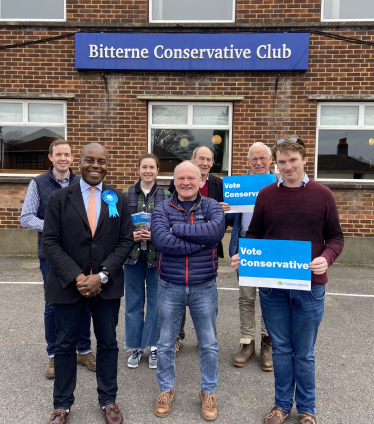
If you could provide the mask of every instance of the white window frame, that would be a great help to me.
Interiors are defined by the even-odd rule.
[[[374,130],[374,125],[368,126],[370,125],[365,126],[364,123],[365,114],[364,116],[365,106],[374,106],[374,102],[319,102],[317,105],[317,112],[316,135],[315,158],[315,165],[314,178],[316,181],[335,182],[353,182],[362,184],[369,183],[373,184],[374,179],[347,179],[325,178],[317,178],[318,170],[318,158],[319,136],[319,130],[345,130],[349,131],[370,130]],[[358,116],[358,125],[349,125],[345,126],[337,125],[324,125],[320,124],[321,116],[321,108],[324,106],[354,106],[359,107]]]
[[[64,18],[60,19],[26,19],[28,18],[21,19],[17,19],[1,18],[0,16],[0,22],[20,22],[24,21],[29,22],[66,22],[66,0],[64,0]],[[0,0],[0,8],[1,6],[1,1],[3,0]],[[0,10],[1,12],[1,8]]]
[[[236,0],[233,0],[232,13],[232,19],[226,20],[182,20],[184,19],[176,20],[156,20],[152,19],[153,13],[153,0],[149,0],[149,22],[152,23],[194,23],[192,22],[199,23],[228,23],[235,22],[236,2]]]
[[[23,118],[22,122],[12,122],[0,121],[0,126],[25,127],[38,127],[43,126],[51,128],[58,128],[65,127],[65,139],[67,139],[67,101],[59,101],[51,100],[53,101],[43,100],[33,100],[11,99],[0,99],[1,104],[5,103],[9,103],[13,104],[17,103],[23,105]],[[59,123],[39,122],[28,122],[28,104],[63,104],[63,122]],[[40,173],[1,172],[0,172],[0,177],[5,176],[22,176],[29,177],[27,176],[35,177],[36,175],[40,175]]]
[[[232,138],[233,116],[233,102],[179,102],[157,101],[148,102],[148,152],[152,154],[152,139],[151,135],[152,129],[198,129],[227,130],[229,131],[228,142],[229,146],[228,171],[227,176],[231,176],[232,168]],[[229,121],[227,125],[193,125],[193,106],[222,106],[229,107]],[[156,105],[171,106],[188,106],[188,111],[187,118],[188,116],[187,124],[172,125],[158,124],[152,124],[152,107]],[[160,175],[160,177],[167,179],[173,179],[173,176]]]
[[[353,21],[357,22],[362,21],[374,21],[374,18],[370,19],[366,18],[355,19],[341,18],[332,18],[330,19],[324,18],[324,15],[325,5],[328,0],[322,0],[321,5],[321,22],[340,22],[344,21],[344,22],[348,21]],[[339,13],[340,6],[339,1],[341,0],[330,0],[331,1],[331,9],[335,9],[335,13]]]

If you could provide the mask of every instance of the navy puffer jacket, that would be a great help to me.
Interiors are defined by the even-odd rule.
[[[170,199],[161,202],[154,210],[152,214],[151,226],[152,242],[156,249],[161,253],[158,265],[160,273],[160,278],[170,283],[183,285],[187,284],[192,285],[202,284],[212,279],[216,278],[218,265],[217,252],[217,243],[223,238],[225,230],[225,220],[222,208],[218,202],[213,199],[204,197],[199,193],[195,203],[188,213],[180,206],[176,191]]]

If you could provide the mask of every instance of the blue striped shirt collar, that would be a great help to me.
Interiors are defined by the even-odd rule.
[[[306,173],[304,173],[304,177],[302,181],[299,186],[299,188],[302,187],[304,187],[309,181],[310,180]],[[280,176],[277,184],[279,188],[281,185],[287,187],[283,180],[283,179],[281,175]]]

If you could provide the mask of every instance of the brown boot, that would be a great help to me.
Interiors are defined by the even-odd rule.
[[[155,411],[155,415],[159,417],[164,417],[168,416],[171,411],[171,404],[176,392],[175,387],[174,385],[172,392],[162,392],[160,391],[156,404]]]
[[[78,354],[77,355],[77,363],[85,366],[90,370],[96,372],[96,361],[95,357],[91,351],[90,353],[82,355]]]
[[[305,413],[299,415],[300,423],[301,424],[317,424],[317,420],[315,416],[315,415],[310,414],[309,412],[305,412]]]
[[[248,344],[242,344],[241,349],[238,353],[234,359],[234,366],[239,367],[243,367],[247,365],[250,359],[254,358],[255,356],[255,340],[250,340],[252,341]]]
[[[290,411],[286,412],[284,412],[281,408],[273,407],[272,409],[265,418],[264,423],[265,424],[283,424],[284,420],[290,415]]]
[[[47,365],[45,369],[45,374],[46,378],[51,379],[55,378],[54,361],[54,357],[50,358],[49,357]]]
[[[261,364],[262,370],[267,371],[273,371],[272,349],[272,343],[269,336],[262,336],[261,343]]]
[[[200,399],[202,403],[202,416],[205,420],[210,421],[214,421],[217,417],[217,405],[216,400],[218,396],[215,394],[210,394],[204,393],[200,390]]]

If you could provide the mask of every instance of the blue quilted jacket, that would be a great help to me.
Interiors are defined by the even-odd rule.
[[[217,243],[223,238],[225,230],[225,220],[222,208],[214,199],[203,197],[199,192],[195,203],[188,213],[180,206],[176,191],[170,199],[162,201],[153,211],[151,225],[152,243],[161,254],[159,258],[158,267],[160,274],[160,278],[170,283],[183,285],[187,284],[192,285],[202,284],[212,279],[216,278],[218,265],[217,250]]]

